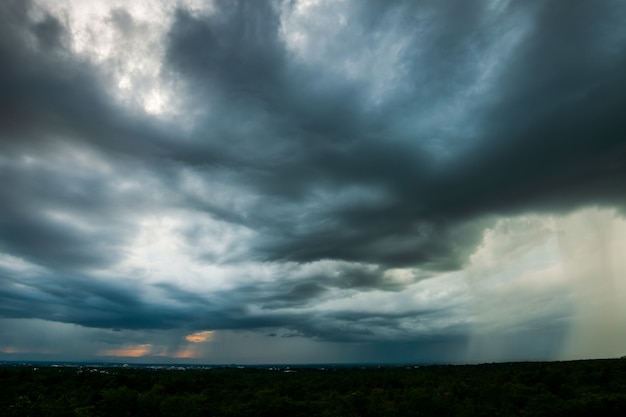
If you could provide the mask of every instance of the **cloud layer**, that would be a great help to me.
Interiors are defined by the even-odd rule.
[[[3,352],[24,350],[30,339],[11,324],[16,320],[60,322],[86,332],[135,332],[138,355],[215,359],[208,351],[182,349],[185,340],[207,336],[198,346],[218,340],[220,331],[249,335],[269,352],[256,360],[277,360],[270,348],[293,338],[304,346],[330,346],[319,360],[346,360],[349,351],[369,360],[465,360],[522,357],[516,348],[494,341],[507,332],[543,340],[524,350],[532,356],[615,354],[626,345],[615,339],[606,353],[585,344],[578,322],[618,324],[625,313],[614,309],[601,318],[577,299],[592,285],[620,290],[626,267],[613,253],[623,248],[626,177],[626,31],[623,27],[626,7],[621,1],[523,2],[500,0],[467,2],[285,1],[191,1],[133,6],[118,2],[12,1],[0,5],[0,176],[5,184],[0,193],[0,318],[14,336]],[[134,349],[116,342],[84,351],[117,353]],[[583,273],[570,255],[578,251],[591,260]],[[581,243],[597,235],[598,253]],[[579,227],[591,218],[591,230]],[[585,349],[563,348],[569,343]]]

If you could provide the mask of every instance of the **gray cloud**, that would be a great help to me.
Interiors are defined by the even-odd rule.
[[[431,258],[450,258],[435,268],[458,268],[467,252],[457,253],[449,245],[449,237],[460,220],[492,212],[506,212],[549,207],[567,209],[591,202],[622,203],[623,127],[620,116],[623,59],[614,52],[624,38],[609,39],[615,47],[594,48],[606,40],[592,22],[582,49],[569,46],[564,54],[552,54],[571,39],[566,32],[577,30],[586,6],[575,7],[558,25],[553,24],[551,7],[530,11],[540,26],[519,45],[511,64],[494,81],[491,104],[470,129],[479,129],[480,135],[468,149],[450,160],[437,164],[427,155],[418,132],[402,131],[399,137],[412,139],[412,144],[387,136],[394,127],[387,124],[399,116],[396,105],[374,109],[364,108],[362,97],[335,87],[340,80],[352,92],[359,87],[352,82],[320,73],[299,81],[299,65],[289,62],[289,53],[276,35],[279,23],[266,6],[244,6],[236,12],[230,10],[205,23],[182,13],[173,28],[169,47],[172,63],[181,73],[193,75],[192,84],[209,84],[216,89],[206,98],[225,95],[222,104],[238,108],[226,114],[227,123],[250,123],[249,118],[263,118],[252,143],[247,136],[239,148],[238,169],[251,169],[244,177],[270,198],[271,208],[259,207],[258,221],[269,229],[260,245],[271,259],[313,260],[323,258],[370,260],[391,264],[428,263]],[[426,42],[427,71],[436,71],[446,83],[439,85],[439,77],[423,83],[442,101],[452,86],[471,88],[477,75],[461,73],[470,79],[450,82],[455,76],[444,71],[460,71],[480,57],[480,51],[470,53],[482,43],[495,42],[483,15],[475,7],[469,17],[456,10],[436,10],[430,22],[435,27]],[[306,202],[322,190],[335,196],[356,185],[384,190],[384,201],[361,202],[356,200],[338,208],[330,204],[308,208]],[[428,97],[421,97],[423,89],[414,86],[403,93],[413,102],[411,112],[428,111]],[[421,77],[424,57],[414,57],[407,51],[406,60]],[[432,230],[437,237],[423,236],[430,243],[421,249],[415,230]],[[604,66],[593,66],[599,48],[611,51],[612,56],[602,58]],[[462,238],[472,248],[481,236],[479,231]],[[324,123],[316,123],[317,112],[331,108],[333,112],[323,116]],[[244,18],[256,23],[239,34],[238,30]],[[600,19],[611,9],[594,8],[593,18]],[[319,94],[307,94],[310,83],[319,88]],[[263,151],[268,140],[270,149],[280,149],[267,156]],[[502,125],[488,120],[491,113],[496,121],[513,119]],[[204,130],[211,138],[216,129],[211,125]],[[267,236],[277,235],[278,241],[267,243]],[[262,149],[261,153],[248,150],[249,145]],[[246,38],[261,30],[263,37]],[[243,161],[249,152],[255,161]],[[354,44],[352,48],[360,50],[366,45]],[[217,134],[216,140],[233,140]],[[585,61],[586,72],[576,63]],[[280,222],[271,219],[280,211]],[[335,123],[330,130],[325,127],[329,121]],[[465,23],[454,26],[455,18]]]
[[[458,300],[397,306],[396,311],[379,311],[368,305],[355,310],[339,303],[357,295],[417,295],[420,282],[464,270],[500,217],[538,213],[561,216],[591,205],[624,210],[626,182],[626,98],[625,7],[618,1],[559,2],[350,2],[312,6],[304,13],[297,2],[217,1],[213,12],[176,8],[164,28],[162,66],[154,72],[163,85],[176,87],[174,116],[159,118],[116,97],[116,62],[90,60],[76,52],[71,23],[31,2],[5,1],[0,10],[0,177],[5,185],[0,191],[1,317],[42,319],[99,328],[144,329],[281,329],[316,340],[373,342],[426,337],[465,341],[469,325]],[[106,17],[120,45],[147,36],[150,28],[120,7]],[[171,254],[177,273],[164,267],[164,253]],[[553,325],[558,315],[547,312],[546,323]]]

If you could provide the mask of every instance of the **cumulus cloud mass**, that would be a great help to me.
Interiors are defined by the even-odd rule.
[[[605,357],[626,355],[626,217],[626,3],[618,0],[529,1],[223,0],[140,1],[4,0],[0,6],[0,300],[0,359],[94,359],[220,363],[333,362],[449,362]]]

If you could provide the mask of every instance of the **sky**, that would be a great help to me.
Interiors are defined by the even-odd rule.
[[[2,0],[0,8],[0,360],[226,363],[459,363],[616,357],[626,353],[626,9],[622,0],[449,0],[384,1],[372,0],[186,0],[174,1]]]

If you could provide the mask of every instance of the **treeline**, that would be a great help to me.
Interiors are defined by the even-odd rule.
[[[301,368],[294,372],[284,372],[279,370],[222,368],[206,370],[161,370],[130,368],[116,368],[5,366],[0,367],[0,416],[70,416],[74,417],[137,416],[162,417],[177,416],[290,416],[569,416],[623,416],[626,410],[626,359],[584,361],[490,364],[479,365],[368,368],[324,370]]]

